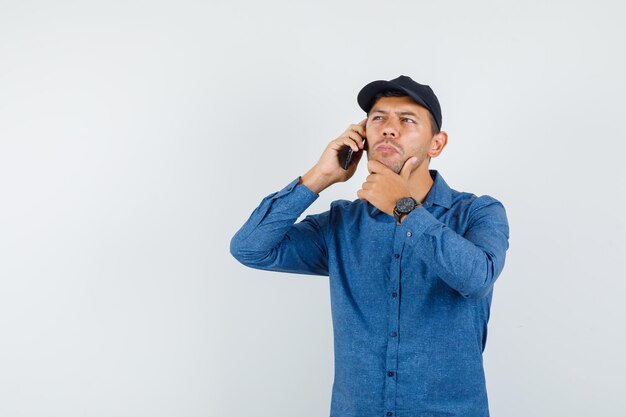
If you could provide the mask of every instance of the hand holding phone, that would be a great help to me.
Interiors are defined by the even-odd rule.
[[[352,177],[356,170],[356,166],[362,155],[363,149],[367,150],[366,130],[365,130],[367,119],[363,119],[362,121],[356,124],[352,124],[338,137],[329,143],[316,164],[300,178],[302,183],[315,193],[319,194],[322,191],[335,183],[347,181]],[[358,148],[352,151],[352,147]]]
[[[353,161],[355,152],[351,147],[346,145],[338,152],[338,156],[339,162],[341,166],[344,170],[348,170]],[[363,137],[363,142],[364,146],[363,150],[359,150],[358,152],[363,152],[367,147],[366,139]]]

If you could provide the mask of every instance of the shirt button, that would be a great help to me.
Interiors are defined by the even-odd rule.
[[[411,237],[412,236],[412,232],[411,231],[407,231],[406,234],[407,237]]]
[[[392,292],[391,296],[393,297],[391,298],[396,298],[397,297],[397,293],[396,292]]]
[[[393,413],[390,411],[385,414],[390,417],[393,416]]]
[[[393,377],[394,376],[394,372],[393,371],[389,371],[388,374],[389,377]]]
[[[394,258],[396,259],[400,258],[400,254],[396,253],[395,255],[394,253]]]
[[[397,336],[397,332],[393,331],[388,334],[392,337],[396,337]]]

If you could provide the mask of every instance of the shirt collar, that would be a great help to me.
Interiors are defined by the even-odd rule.
[[[435,170],[429,170],[431,177],[434,182],[424,202],[424,206],[438,205],[449,209],[451,207],[452,197],[452,191],[441,175]]]

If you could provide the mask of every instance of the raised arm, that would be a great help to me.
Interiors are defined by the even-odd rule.
[[[345,181],[353,176],[362,154],[365,131],[365,120],[357,124],[350,125],[340,136],[329,143],[319,160],[305,175],[294,181],[282,190],[265,198],[242,227],[231,240],[230,250],[232,255],[243,264],[254,268],[297,273],[324,275],[328,275],[327,257],[324,234],[328,223],[328,213],[308,217],[295,225],[296,220],[312,203],[321,191],[335,183]],[[355,151],[354,162],[345,170],[339,165],[338,154],[347,145]]]

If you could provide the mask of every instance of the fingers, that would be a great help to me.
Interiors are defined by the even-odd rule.
[[[347,136],[343,136],[336,139],[330,143],[330,147],[338,151],[345,146],[349,146],[354,152],[358,152],[360,150],[359,146],[354,138]]]
[[[348,137],[355,141],[359,149],[363,149],[364,144],[363,143],[364,138],[365,140],[366,135],[364,121],[362,121],[357,124],[352,124],[348,126],[348,127],[340,137]]]
[[[366,135],[365,124],[367,120],[368,119],[364,119],[357,124],[351,124],[346,131],[346,132],[351,131],[353,131],[357,133],[361,138],[365,138]]]
[[[368,163],[367,167],[370,174],[381,173],[385,171],[391,171],[391,169],[379,161],[372,159],[367,162]]]
[[[372,176],[368,176],[365,182],[361,186],[361,187],[357,192],[357,197],[363,200],[369,200],[374,193],[375,195],[380,188],[380,185],[377,185],[375,181],[372,181]]]
[[[357,152],[364,148],[363,140],[365,137],[365,128],[360,123],[355,125],[349,125],[347,129],[336,139],[331,142],[330,145],[333,149],[338,150],[345,146],[351,147],[354,152]]]

